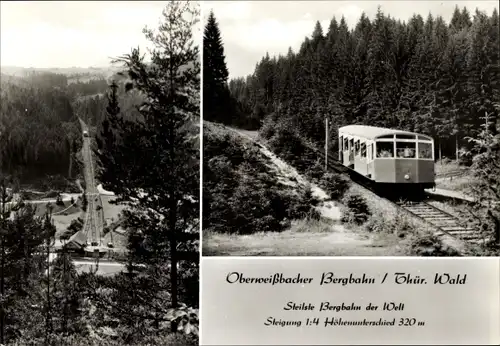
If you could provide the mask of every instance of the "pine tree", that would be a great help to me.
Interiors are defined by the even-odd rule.
[[[476,138],[468,138],[474,144],[473,151],[466,153],[469,155],[474,154],[473,163],[471,167],[474,177],[476,177],[476,183],[470,186],[470,194],[475,197],[477,210],[486,209],[486,218],[480,218],[482,223],[486,219],[485,227],[493,237],[493,243],[500,247],[500,127],[500,123],[493,115],[486,112],[483,119],[482,129]],[[500,104],[495,104],[496,110],[500,112]]]
[[[47,268],[46,256],[47,252],[47,246],[55,233],[55,228],[48,213],[41,217],[36,217],[34,207],[30,204],[24,204],[21,200],[9,208],[6,204],[11,198],[7,192],[7,188],[10,184],[10,180],[0,176],[0,289],[1,293],[0,326],[1,330],[0,337],[2,343],[15,340],[19,335],[24,335],[28,338],[40,337],[49,324],[44,324],[44,320],[49,322],[51,312],[48,308],[46,292],[42,287],[41,283],[46,282],[44,273]]]
[[[54,326],[54,333],[72,334],[82,332],[80,321],[81,317],[81,312],[82,300],[81,291],[78,285],[78,277],[75,266],[72,262],[71,256],[65,251],[64,251],[56,257],[51,265],[50,296],[51,294]]]
[[[227,87],[228,71],[226,65],[224,53],[224,49],[218,24],[212,10],[209,15],[207,23],[204,30],[203,47],[203,88],[204,92],[203,103],[203,113],[204,119],[230,123],[230,114],[224,114],[228,111],[222,106],[228,103],[228,92]]]
[[[125,89],[136,89],[145,97],[138,109],[138,119],[125,119],[117,114],[116,92],[110,92],[107,120],[109,124],[103,131],[98,150],[96,154],[101,164],[100,179],[107,188],[115,192],[118,201],[130,207],[126,213],[125,227],[129,230],[128,282],[120,287],[123,291],[123,296],[132,295],[140,306],[132,312],[139,314],[145,322],[153,321],[156,329],[161,327],[159,322],[171,319],[169,309],[179,307],[179,282],[178,263],[182,260],[192,261],[197,269],[198,264],[199,168],[199,129],[195,123],[199,116],[199,48],[193,44],[192,27],[198,21],[199,9],[188,2],[168,2],[163,14],[163,20],[157,32],[146,28],[143,33],[155,46],[150,63],[145,63],[138,48],[116,60],[124,64],[130,81]]]

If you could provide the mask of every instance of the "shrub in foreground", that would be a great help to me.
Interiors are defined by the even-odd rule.
[[[371,214],[368,205],[366,201],[362,196],[356,194],[347,195],[344,199],[342,203],[344,207],[344,210],[342,214],[342,222],[355,224],[360,225],[366,222]]]
[[[305,172],[305,174],[310,181],[314,183],[319,184],[325,173],[325,169],[324,165],[320,160],[316,160]]]
[[[410,250],[413,255],[418,256],[422,256],[426,257],[430,256],[435,257],[447,257],[460,256],[461,254],[455,249],[446,245],[436,236],[432,234],[428,234],[424,235],[420,235],[412,239],[410,246]]]
[[[308,219],[319,220],[320,214],[315,207],[318,205],[319,201],[316,197],[313,196],[311,186],[307,186],[300,190],[298,196],[289,200],[288,210],[289,218],[292,219]]]
[[[415,226],[406,216],[402,216],[398,214],[393,218],[389,218],[382,213],[378,213],[369,218],[369,219],[365,226],[366,231],[374,233],[394,234],[401,238],[405,238],[409,234],[415,234],[417,230]]]
[[[324,173],[320,181],[320,186],[329,193],[330,197],[334,200],[341,200],[344,196],[350,186],[349,181],[344,178],[339,174],[328,172],[330,173]]]

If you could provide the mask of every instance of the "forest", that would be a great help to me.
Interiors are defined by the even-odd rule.
[[[322,148],[325,140],[325,117],[331,121],[330,138],[336,138],[337,127],[349,124],[360,124],[402,129],[430,135],[436,140],[436,158],[440,147],[443,155],[455,159],[457,150],[471,148],[466,137],[474,137],[480,132],[486,113],[493,122],[498,121],[498,111],[493,104],[499,103],[499,22],[497,9],[490,15],[477,10],[471,13],[469,9],[456,7],[449,24],[441,17],[430,14],[425,19],[420,15],[415,15],[405,21],[394,18],[379,9],[373,20],[362,14],[352,31],[344,18],[332,18],[327,32],[317,22],[311,36],[304,39],[299,50],[295,52],[290,48],[287,54],[271,57],[267,53],[258,63],[252,75],[229,80],[229,90],[238,107],[236,118],[232,110],[216,121],[233,124],[250,129],[272,128],[279,124],[290,127]],[[337,141],[331,140],[332,149],[335,153]]]
[[[105,114],[106,98],[104,94],[108,87],[108,81],[104,79],[91,79],[85,82],[75,82],[66,75],[49,72],[31,71],[20,77],[2,74],[1,88],[0,137],[0,172],[14,176],[20,186],[42,188],[48,176],[55,177],[55,189],[71,189],[71,182],[80,175],[81,163],[77,154],[82,146],[81,131],[78,116],[92,125],[101,123]]]

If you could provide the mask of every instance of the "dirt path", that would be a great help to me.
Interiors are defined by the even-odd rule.
[[[295,226],[290,230],[282,232],[260,233],[249,235],[203,234],[203,256],[404,256],[404,249],[398,244],[397,240],[391,237],[383,238],[376,238],[365,234],[355,233],[346,229],[341,225],[330,226],[326,224],[319,224],[312,223],[304,225],[305,229]]]

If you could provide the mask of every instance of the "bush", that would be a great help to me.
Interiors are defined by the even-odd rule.
[[[283,228],[282,222],[286,217],[286,199],[281,191],[276,187],[276,183],[267,176],[259,172],[252,166],[245,164],[237,166],[218,156],[217,158],[208,159],[204,172],[204,188],[203,203],[204,207],[203,222],[206,227],[212,227],[219,232],[228,233],[248,234],[256,232],[278,231]],[[215,170],[216,166],[225,168],[220,170]]]
[[[77,220],[72,220],[66,231],[60,236],[60,240],[67,240],[73,235],[79,231],[83,228],[83,220],[80,218],[75,219]]]
[[[61,206],[65,206],[64,201],[63,203],[62,196],[59,194],[58,193],[56,200],[56,205]]]
[[[77,220],[72,220],[70,224],[67,229],[69,230],[73,230],[75,233],[83,228],[83,220],[80,218],[75,219]]]
[[[447,257],[460,256],[460,253],[455,249],[447,246],[443,244],[441,240],[436,236],[432,234],[427,234],[427,235],[416,238],[411,241],[410,247],[411,253],[417,256],[424,256]]]
[[[325,173],[322,177],[319,184],[322,188],[328,192],[333,200],[339,200],[343,198],[350,185],[348,180],[347,180],[340,175],[335,173]]]
[[[61,241],[64,240],[68,240],[77,232],[75,232],[71,230],[67,230],[59,237]]]
[[[368,221],[365,225],[365,229],[369,232],[377,233],[394,234],[401,238],[405,238],[408,234],[412,234],[416,233],[416,227],[405,215],[401,216],[402,215],[397,214],[395,218],[388,218],[381,213],[371,216]]]
[[[20,192],[20,196],[23,201],[28,201],[32,199],[33,196],[34,195],[28,192],[23,190],[23,191]]]
[[[308,186],[300,190],[298,196],[295,198],[290,199],[288,209],[287,207],[289,219],[312,219],[319,220],[320,214],[315,207],[319,203],[318,199],[313,196],[311,187]]]
[[[259,135],[263,138],[265,139],[269,139],[273,137],[275,135],[276,131],[276,124],[274,120],[270,117],[266,117],[263,122],[262,126],[259,131]]]
[[[204,132],[204,144],[203,177],[204,181],[203,206],[203,223],[206,229],[224,233],[243,234],[249,234],[258,232],[281,231],[290,226],[290,220],[294,218],[319,218],[319,214],[313,206],[315,203],[310,188],[296,193],[291,189],[280,184],[274,173],[268,165],[268,158],[263,155],[258,147],[249,142],[216,127],[205,125]]]
[[[313,182],[317,184],[320,183],[320,182],[322,178],[325,174],[325,170],[324,165],[320,162],[322,161],[318,160],[308,168],[305,172],[305,174],[311,182]]]
[[[355,224],[360,225],[366,222],[371,214],[368,205],[366,201],[362,196],[356,194],[352,194],[345,197],[343,201],[344,209],[345,209],[342,216],[342,222]]]

